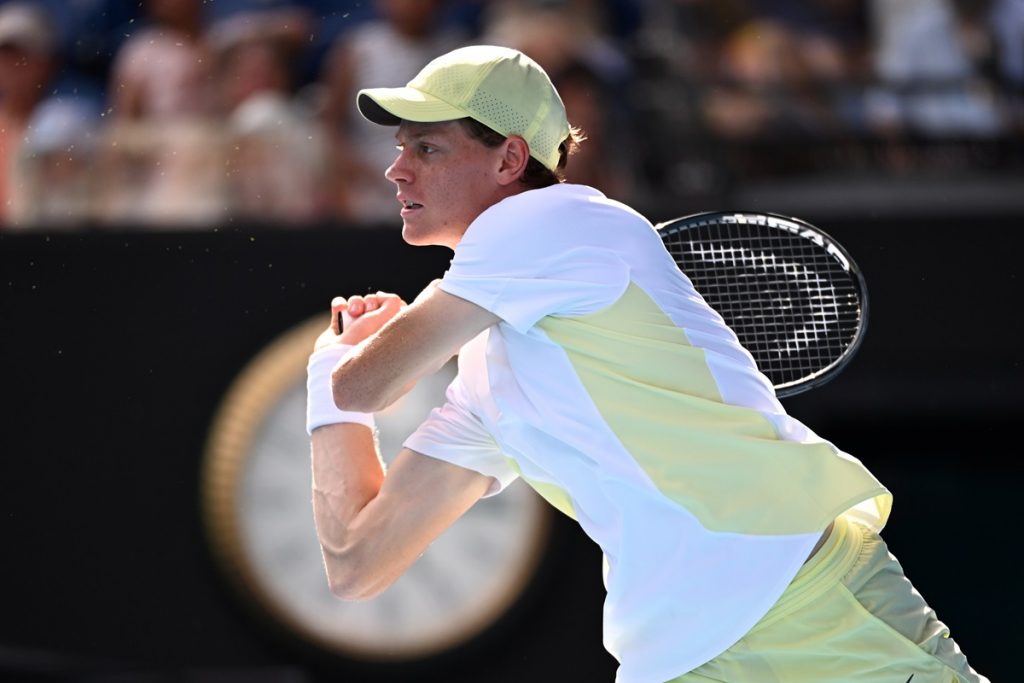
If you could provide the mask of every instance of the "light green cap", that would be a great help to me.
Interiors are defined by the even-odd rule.
[[[404,87],[363,89],[358,92],[357,105],[361,114],[370,121],[383,125],[397,125],[403,120],[426,123],[446,121],[469,117],[505,136],[518,135],[525,139],[532,155],[549,169],[554,170],[559,162],[559,146],[569,134],[570,130],[563,102],[545,71],[533,60],[522,52],[504,47],[480,45],[459,48],[432,60]]]

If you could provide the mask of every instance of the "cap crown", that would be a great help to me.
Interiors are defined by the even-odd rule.
[[[426,65],[407,86],[446,102],[502,135],[519,135],[527,141],[532,154],[550,168],[557,166],[559,145],[570,133],[563,103],[547,74],[534,60],[517,50],[493,46],[472,46],[455,50],[435,59]]]

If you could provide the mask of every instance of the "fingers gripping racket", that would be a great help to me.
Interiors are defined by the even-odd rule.
[[[868,300],[864,279],[849,253],[828,234],[800,219],[768,213],[703,212],[660,223],[656,227],[669,252],[700,294],[722,316],[754,358],[760,370],[770,379],[780,397],[795,395],[831,380],[848,363],[863,339],[867,322]]]

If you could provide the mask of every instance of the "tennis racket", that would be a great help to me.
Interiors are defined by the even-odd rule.
[[[869,300],[863,276],[848,252],[828,234],[801,219],[768,213],[703,212],[659,223],[656,227],[670,253],[697,290],[735,332],[741,344],[753,355],[759,369],[770,379],[780,397],[791,396],[823,384],[836,376],[851,359],[865,336]]]

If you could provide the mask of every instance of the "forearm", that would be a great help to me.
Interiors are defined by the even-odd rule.
[[[479,473],[405,449],[396,456],[386,476],[369,429],[359,424],[327,425],[312,432],[314,518],[321,546],[330,589],[336,596],[350,600],[365,599],[379,594],[405,572],[438,536],[488,490],[492,479]]]
[[[371,429],[352,422],[321,426],[311,434],[312,466],[312,498],[315,526],[322,550],[329,586],[334,593],[342,597],[359,597],[360,590],[354,585],[365,572],[359,556],[365,555],[364,543],[359,534],[359,515],[378,494],[385,478],[384,466],[376,449]]]
[[[437,370],[455,354],[463,344],[497,322],[497,316],[472,303],[441,291],[436,287],[428,287],[417,299],[334,368],[331,381],[335,405],[345,410],[376,411],[386,407],[403,394],[409,384]]]
[[[426,354],[402,357],[389,348],[388,338],[373,337],[358,347],[337,366],[332,374],[331,383],[335,404],[342,410],[377,412],[390,406],[409,391],[421,379],[439,370],[458,351],[454,348],[450,353],[439,357],[431,357]],[[362,360],[366,355],[378,359],[373,363],[366,363]]]
[[[341,411],[334,406],[331,394],[329,373],[340,357],[351,350],[348,345],[332,344],[314,351],[307,367],[307,430],[311,436],[312,488],[314,519],[331,591],[348,598],[354,591],[352,584],[355,579],[365,578],[361,558],[365,553],[365,543],[358,533],[358,522],[364,510],[378,496],[385,477],[384,467],[377,451],[373,433],[374,423],[371,415]]]

